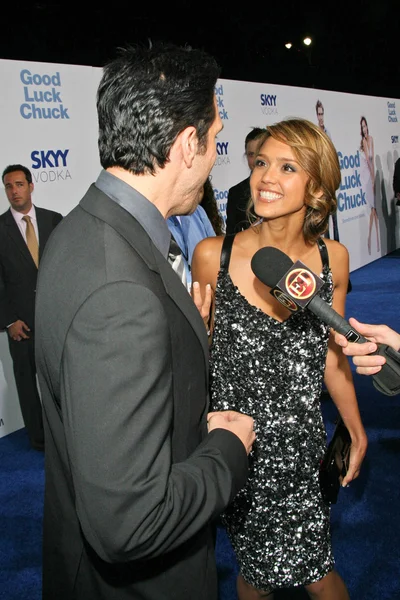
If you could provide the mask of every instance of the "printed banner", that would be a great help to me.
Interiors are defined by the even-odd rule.
[[[304,88],[221,80],[216,87],[217,103],[224,127],[217,140],[217,157],[212,173],[212,181],[219,208],[224,217],[229,188],[247,177],[250,173],[247,163],[244,144],[246,135],[255,127],[264,127],[286,118],[295,117],[305,118],[321,126],[332,140],[337,150],[342,176],[341,186],[337,193],[338,206],[337,215],[340,241],[348,248],[350,255],[350,269],[354,270],[400,247],[399,228],[400,207],[396,206],[393,188],[394,165],[400,154],[399,135],[400,100],[397,100]]]
[[[326,129],[337,150],[343,179],[338,194],[338,222],[340,241],[349,248],[352,271],[400,247],[399,228],[400,207],[396,206],[393,190],[394,163],[399,157],[399,122],[400,100],[356,95],[312,89],[261,83],[244,82],[220,79],[215,89],[218,108],[224,127],[217,140],[217,157],[212,172],[212,184],[220,212],[225,219],[228,189],[249,175],[244,144],[246,136],[253,127],[263,127],[288,117],[304,117]],[[21,163],[32,171],[34,184],[33,201],[37,206],[54,210],[65,215],[77,204],[91,183],[96,179],[100,169],[97,146],[96,92],[102,68],[21,61],[0,60],[0,78],[7,86],[0,97],[0,118],[3,143],[0,147],[0,171],[10,164]],[[5,332],[0,332],[0,437],[23,426]],[[9,205],[4,190],[1,185],[0,212],[6,211]]]

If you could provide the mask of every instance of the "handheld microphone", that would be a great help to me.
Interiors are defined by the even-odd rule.
[[[351,342],[366,342],[369,341],[358,332],[340,315],[321,298],[317,295],[324,282],[303,263],[299,261],[293,262],[288,256],[278,249],[273,247],[264,247],[257,251],[251,260],[251,268],[260,281],[271,288],[271,294],[286,307],[293,312],[307,308],[328,325],[343,335]]]
[[[251,262],[252,271],[261,282],[271,288],[270,293],[287,308],[293,312],[307,308],[316,315],[319,319],[344,336],[349,342],[364,343],[369,341],[352,327],[347,321],[321,298],[318,293],[324,282],[303,263],[299,261],[294,262],[286,254],[274,247],[265,247],[258,250],[254,255]],[[387,361],[379,373],[373,375],[373,383],[377,390],[387,395],[394,395],[400,393],[400,353],[395,351],[387,345],[377,344],[378,349],[374,354],[383,355]]]

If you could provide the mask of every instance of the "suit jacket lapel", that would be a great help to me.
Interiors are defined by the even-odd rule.
[[[147,233],[142,227],[137,220],[118,204],[112,200],[105,194],[92,185],[80,203],[82,209],[105,222],[113,228],[135,249],[151,270],[159,273],[162,279],[167,293],[186,317],[200,341],[204,352],[206,365],[208,365],[209,346],[205,328],[199,312],[185,287],[166,259],[161,254],[151,240]]]

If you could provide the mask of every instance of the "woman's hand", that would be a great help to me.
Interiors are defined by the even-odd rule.
[[[191,290],[193,300],[202,318],[204,323],[207,330],[209,329],[210,315],[211,306],[212,302],[212,292],[211,285],[207,284],[205,288],[205,295],[203,300],[201,292],[200,285],[198,282],[193,282],[192,285],[192,292]]]
[[[363,429],[357,436],[352,437],[352,441],[350,451],[350,458],[348,471],[342,482],[343,487],[347,486],[350,482],[357,478],[360,472],[361,466],[365,456],[367,449],[368,444],[368,440],[366,434]]]

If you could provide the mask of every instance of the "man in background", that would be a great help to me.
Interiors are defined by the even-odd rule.
[[[324,108],[322,103],[318,98],[316,105],[316,112],[319,128],[332,140],[331,134],[325,125],[324,116]],[[339,242],[339,233],[338,229],[337,216],[336,212],[331,215],[332,221],[334,239]],[[328,229],[325,235],[326,238],[330,239],[330,233]]]
[[[332,140],[331,135],[327,128],[326,128],[324,120],[324,108],[322,103],[318,98],[316,105],[316,112],[317,116],[318,124],[321,130]]]
[[[229,189],[228,194],[226,210],[226,234],[231,234],[246,229],[251,225],[246,212],[250,197],[250,174],[248,177]],[[254,166],[258,145],[261,137],[265,132],[264,128],[254,127],[247,135],[245,139],[245,153],[249,169],[251,175]]]
[[[399,206],[400,204],[400,158],[398,158],[395,163],[394,169],[393,184],[393,189],[395,196],[396,201],[396,205]]]
[[[194,250],[198,242],[207,237],[216,236],[213,227],[203,207],[198,205],[193,213],[189,215],[175,215],[168,218],[167,222],[170,232],[180,249],[184,260],[185,270],[185,283],[190,293],[192,283],[191,272],[191,263]]]
[[[44,450],[42,408],[36,381],[36,369],[34,351],[34,323],[35,297],[38,268],[49,235],[61,220],[63,215],[53,211],[35,207],[32,202],[32,194],[34,187],[30,170],[23,165],[15,164],[5,168],[2,174],[2,179],[10,206],[8,210],[0,216],[0,328],[7,331],[7,335],[21,412],[31,445],[34,449]]]
[[[219,70],[214,59],[202,51],[161,44],[146,48],[126,48],[104,68],[97,94],[99,156],[103,170],[76,207],[65,218],[49,242],[39,275],[36,311],[38,373],[43,400],[46,447],[43,553],[43,600],[217,600],[217,576],[214,552],[214,521],[246,482],[250,449],[255,437],[252,418],[236,412],[208,413],[208,342],[206,330],[198,309],[169,262],[171,236],[166,221],[169,216],[191,214],[201,200],[204,185],[216,158],[216,136],[222,128],[214,92]]]

